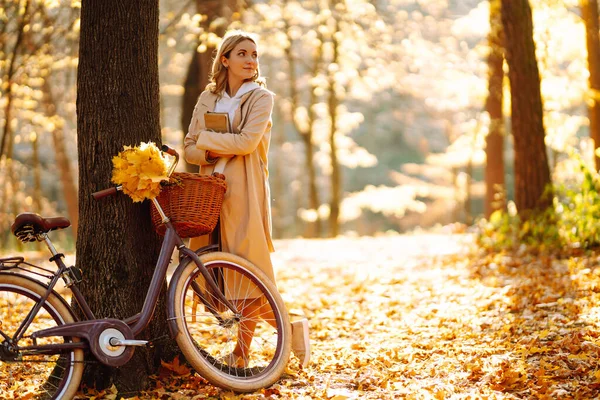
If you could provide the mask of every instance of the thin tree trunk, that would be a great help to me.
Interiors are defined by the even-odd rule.
[[[61,120],[60,123],[55,123],[54,129],[52,129],[52,133],[56,163],[60,174],[60,178],[63,190],[63,193],[74,237],[77,238],[77,233],[79,217],[77,189],[71,168],[70,161],[67,155],[66,148],[64,141],[64,125]],[[57,116],[55,103],[51,89],[49,85],[49,78],[44,79],[43,92],[44,94],[42,102],[47,116],[54,119]]]
[[[183,133],[182,142],[187,133],[195,105],[198,98],[209,82],[209,76],[211,72],[212,62],[216,47],[208,43],[204,43],[207,49],[203,52],[198,52],[196,48],[194,49],[184,84],[184,94],[182,98],[182,106],[181,125]],[[234,12],[238,12],[241,7],[237,0],[196,0],[197,12],[207,17],[201,23],[205,32],[213,32],[219,36],[223,36],[227,27],[224,24],[214,25],[215,20],[222,17],[229,21]],[[199,167],[186,163],[186,171],[197,172]],[[199,42],[198,45],[203,44]]]
[[[586,38],[588,67],[589,73],[589,86],[591,94],[591,99],[588,107],[588,111],[590,123],[590,136],[594,142],[594,148],[600,147],[600,54],[599,23],[598,0],[580,0],[581,10],[586,29]],[[594,156],[596,170],[600,170],[600,157]]]
[[[271,194],[274,200],[272,207],[272,214],[273,236],[277,238],[284,238],[285,224],[282,222],[286,212],[284,196],[285,196],[283,173],[284,162],[282,162],[282,149],[285,142],[285,130],[282,122],[281,111],[279,107],[275,107],[273,116],[275,128],[273,131],[272,139],[278,151],[270,158],[269,163],[271,172],[269,178],[272,182],[271,189]]]
[[[14,144],[14,136],[11,131],[9,138],[8,136],[6,159],[6,167],[8,180],[11,190],[10,195],[10,200],[5,197],[6,206],[8,218],[9,226],[19,212],[17,200],[19,191],[19,181],[17,175],[17,171],[15,171],[15,163],[13,158]],[[18,250],[22,251],[22,243],[11,234],[9,229],[8,234],[7,241],[12,240]]]
[[[331,196],[329,221],[330,229],[329,233],[331,237],[336,237],[339,233],[339,220],[341,197],[341,170],[337,156],[337,143],[336,145],[338,108],[339,102],[336,91],[335,73],[330,71],[329,78],[329,96],[328,105],[331,123],[330,132],[330,151],[332,172],[331,173]],[[339,61],[339,41],[336,36],[339,29],[339,23],[334,10],[334,26],[332,38],[332,49],[333,51],[332,64],[337,64]],[[331,9],[335,8],[336,2],[334,1]]]
[[[511,107],[512,129],[514,140],[515,163],[514,167],[515,181],[515,202],[520,215],[546,210],[552,203],[552,196],[545,191],[551,182],[544,138],[545,134],[543,123],[543,109],[540,88],[540,80],[538,67],[535,54],[535,45],[533,39],[533,26],[531,9],[527,0],[502,0],[502,19],[505,35],[505,43],[506,57],[508,63],[511,92]]]
[[[502,210],[506,208],[505,198],[504,149],[504,138],[505,134],[502,105],[503,101],[503,82],[504,76],[503,67],[504,59],[503,38],[501,14],[501,0],[492,0],[490,4],[490,32],[488,38],[490,50],[488,58],[488,97],[486,103],[486,110],[490,117],[489,133],[486,138],[486,153],[485,180],[486,186],[485,209],[485,216],[489,219],[492,213],[497,210]]]
[[[23,14],[20,21],[16,39],[15,45],[10,57],[8,70],[6,75],[7,83],[7,88],[5,94],[7,101],[4,114],[4,122],[2,130],[2,136],[0,142],[0,159],[5,152],[6,143],[12,135],[11,121],[12,117],[11,113],[12,111],[13,89],[13,79],[17,69],[16,61],[20,52],[24,34],[25,27],[27,26],[29,19],[29,12],[30,0],[26,0]]]
[[[471,190],[473,178],[472,179],[473,171],[472,152],[465,168],[465,172],[466,176],[465,185],[464,204],[465,220],[465,224],[470,226],[473,222],[472,209],[472,199]]]
[[[184,93],[182,97],[182,104],[181,125],[184,139],[187,133],[195,105],[199,96],[208,83],[208,74],[210,70],[210,55],[213,51],[207,51],[203,53],[198,53],[195,49],[190,62],[184,85]],[[185,162],[186,171],[191,172],[198,172],[198,166]]]
[[[35,132],[31,138],[32,149],[33,175],[34,179],[33,204],[33,208],[37,213],[41,213],[42,207],[42,198],[41,175],[41,168],[39,156],[39,136]],[[36,246],[37,250],[41,250],[41,243],[36,241]]]
[[[97,317],[127,318],[141,311],[145,292],[149,285],[160,248],[160,239],[153,231],[150,220],[149,202],[135,204],[124,194],[98,202],[92,200],[90,193],[111,186],[112,158],[127,145],[136,145],[143,141],[160,142],[158,58],[158,0],[149,1],[135,0],[84,0],[82,4],[77,108],[79,175],[79,202],[80,220],[76,250],[78,267],[82,269],[84,277],[82,290]],[[88,364],[83,382],[91,387],[102,388],[115,384],[120,393],[127,393],[128,397],[149,385],[149,377],[159,369],[161,359],[169,359],[172,342],[151,348],[138,348],[129,362],[118,369],[108,368],[99,363]],[[168,336],[163,291],[152,322],[139,338],[149,340]]]
[[[320,203],[316,179],[316,168],[314,162],[314,146],[312,142],[314,121],[316,117],[313,107],[317,100],[315,92],[315,87],[311,84],[310,98],[307,110],[307,121],[303,124],[297,121],[296,114],[300,106],[299,94],[297,89],[296,62],[292,52],[292,47],[293,39],[288,35],[289,46],[285,50],[286,57],[288,64],[289,85],[291,102],[291,113],[293,125],[298,132],[304,144],[305,150],[305,164],[308,181],[308,200],[309,208],[318,213]],[[320,237],[322,233],[322,227],[320,219],[317,213],[316,221],[308,223],[308,228],[305,237]],[[317,50],[314,60],[311,72],[311,76],[316,76],[319,67],[321,63],[322,53],[321,45]],[[288,33],[289,25],[286,20],[286,33]]]
[[[458,222],[462,220],[461,216],[463,211],[460,206],[462,202],[461,195],[461,190],[458,179],[458,170],[455,166],[450,169],[451,175],[451,179],[454,190],[454,200],[453,217],[453,221]]]

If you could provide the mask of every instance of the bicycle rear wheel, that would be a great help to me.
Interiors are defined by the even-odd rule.
[[[246,260],[229,253],[215,252],[202,255],[200,259],[215,279],[222,293],[237,307],[241,314],[236,317],[208,288],[204,277],[193,261],[189,262],[175,284],[175,316],[179,332],[176,338],[180,348],[188,361],[205,379],[218,386],[238,392],[248,392],[269,386],[277,381],[283,372],[289,359],[291,343],[291,327],[285,306],[275,286],[263,272]],[[237,346],[243,347],[243,358],[236,360],[228,358]],[[240,340],[240,335],[245,335],[245,339]],[[248,346],[239,346],[243,342]]]
[[[12,349],[8,346],[22,322],[26,319],[29,312],[44,294],[46,289],[43,285],[19,275],[9,274],[0,274],[0,377],[0,398],[9,399],[31,398],[36,399],[71,399],[78,389],[83,371],[83,350],[79,349],[66,351],[60,354],[34,354]],[[34,317],[23,337],[18,343],[11,343],[21,347],[34,345],[30,335],[35,331],[75,321],[69,309],[61,299],[52,293],[38,313]],[[37,345],[71,342],[72,338],[51,337],[37,339]]]

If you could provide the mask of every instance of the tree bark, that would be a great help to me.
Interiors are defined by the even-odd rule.
[[[588,110],[590,125],[590,136],[594,142],[594,148],[600,147],[600,54],[599,23],[598,0],[580,0],[582,16],[586,29],[586,43],[588,56],[587,56],[589,75],[589,86],[591,95],[588,104]],[[600,170],[600,157],[594,156],[596,170]]]
[[[492,213],[497,210],[504,210],[506,206],[504,193],[505,189],[504,160],[504,138],[505,134],[502,105],[503,101],[503,83],[504,75],[503,66],[504,58],[503,37],[500,0],[491,0],[490,5],[490,32],[488,38],[490,50],[488,57],[488,97],[486,103],[486,109],[490,118],[489,132],[486,138],[486,153],[485,180],[486,186],[485,209],[485,216],[489,219]]]
[[[502,0],[502,19],[505,36],[506,57],[509,68],[509,74],[511,93],[511,117],[515,156],[515,201],[519,215],[523,215],[532,212],[543,211],[552,204],[552,196],[545,192],[550,182],[550,178],[546,148],[544,140],[545,134],[543,123],[543,111],[540,87],[540,80],[533,37],[533,26],[531,9],[527,0]]]
[[[125,194],[110,198],[100,203],[92,200],[90,193],[111,186],[112,157],[122,150],[124,145],[136,145],[143,141],[160,142],[158,59],[159,0],[83,0],[82,5],[78,81],[77,114],[79,173],[79,201],[80,221],[76,251],[78,267],[82,269],[84,277],[82,289],[96,317],[126,318],[140,312],[162,241],[152,230],[149,212],[150,202],[134,204]],[[158,370],[160,359],[168,359],[171,346],[157,346],[152,348],[137,348],[131,361],[116,370],[97,363],[87,365],[84,381],[88,386],[103,388],[115,384],[119,392],[131,394],[147,387],[149,376]],[[163,296],[161,296],[153,321],[140,336],[144,339],[160,338],[168,334]]]

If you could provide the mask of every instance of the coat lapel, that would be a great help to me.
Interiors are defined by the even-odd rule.
[[[216,105],[217,99],[217,95],[214,94],[210,92],[206,92],[209,94],[203,99],[201,104],[209,111],[213,111]]]
[[[234,133],[239,133],[240,129],[239,129],[242,125],[246,118],[247,114],[247,107],[244,107],[248,101],[248,105],[251,105],[251,101],[249,101],[253,95],[253,94],[258,93],[258,88],[256,88],[243,95],[240,102],[240,105],[234,116],[234,119],[232,125]]]

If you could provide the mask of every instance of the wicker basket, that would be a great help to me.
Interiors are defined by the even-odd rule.
[[[164,185],[157,199],[164,212],[170,219],[180,237],[185,238],[200,236],[212,232],[216,225],[219,217],[225,192],[227,187],[225,180],[221,177],[188,173],[175,172],[171,177],[171,184]],[[153,203],[151,209],[151,216],[153,224],[157,233],[164,235],[167,227],[162,223],[161,217]]]

